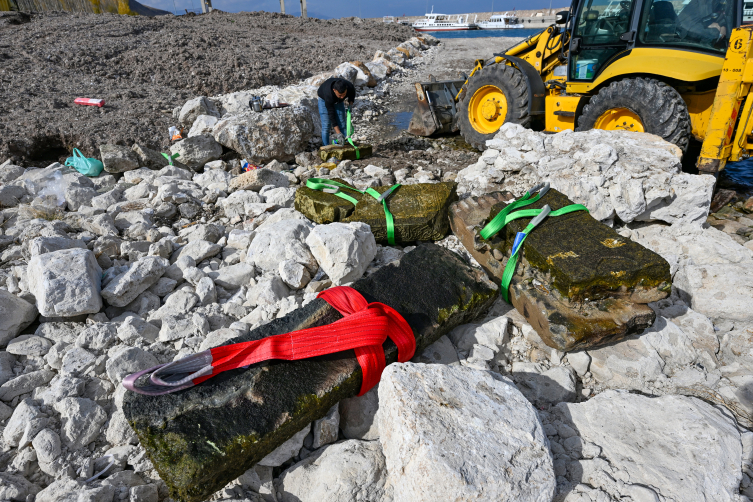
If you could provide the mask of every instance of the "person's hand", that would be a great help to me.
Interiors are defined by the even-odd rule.
[[[341,135],[342,134],[340,128],[338,126],[334,126],[334,130],[335,134]]]
[[[726,27],[724,26],[720,26],[716,21],[708,26],[708,28],[718,30],[720,33],[720,37],[724,37],[726,34]]]
[[[343,134],[339,132],[336,132],[333,136],[333,138],[338,145],[343,145],[345,142],[345,138]]]

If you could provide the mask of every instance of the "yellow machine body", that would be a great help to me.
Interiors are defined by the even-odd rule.
[[[533,67],[546,88],[543,110],[539,109],[545,131],[554,133],[576,128],[581,111],[593,96],[613,82],[638,77],[659,80],[675,88],[686,104],[690,120],[691,136],[703,144],[697,166],[704,172],[719,172],[728,161],[737,161],[748,157],[749,142],[753,145],[753,99],[750,92],[753,81],[753,24],[730,29],[727,53],[677,48],[627,45],[625,50],[618,49],[590,80],[572,78],[567,56],[571,41],[571,32],[554,25],[488,60],[477,60],[474,69],[454,99],[460,107],[468,107],[470,122],[478,133],[489,134],[502,125],[508,105],[502,92],[488,85],[474,91],[474,96],[463,95],[474,75],[486,66],[501,64],[516,67],[522,71],[523,61]],[[594,127],[642,132],[646,129],[637,113],[626,108],[615,108],[608,110],[596,120]]]

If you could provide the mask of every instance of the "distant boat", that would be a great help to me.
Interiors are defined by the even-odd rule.
[[[384,16],[383,18],[383,22],[386,23],[395,23],[395,19],[394,16]]]
[[[524,25],[517,17],[506,13],[498,15],[493,15],[486,21],[477,22],[478,29],[517,29],[524,28]]]
[[[454,31],[478,29],[477,25],[468,22],[468,15],[458,15],[454,22],[449,15],[434,13],[432,8],[432,12],[425,14],[425,18],[417,21],[411,25],[415,30],[420,32],[435,31]]]

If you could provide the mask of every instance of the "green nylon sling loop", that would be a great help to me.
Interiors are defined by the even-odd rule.
[[[351,112],[350,108],[347,110],[346,131],[346,135],[348,143],[354,148],[356,155],[356,160],[360,159],[360,153],[359,149],[355,144],[351,138],[354,131],[352,123]],[[334,140],[333,139],[333,144],[336,144]]]
[[[505,266],[501,283],[501,294],[506,302],[510,304],[509,295],[509,287],[518,262],[523,243],[531,231],[547,217],[555,217],[577,211],[589,210],[581,204],[572,204],[551,212],[550,205],[546,205],[541,209],[523,209],[513,212],[513,210],[530,204],[540,199],[549,190],[549,183],[537,185],[528,191],[518,200],[508,205],[486,225],[479,235],[486,240],[490,238],[512,221],[521,218],[533,218],[523,231],[516,234],[512,248],[512,253]],[[538,191],[535,197],[530,196]]]
[[[351,111],[349,107],[347,111],[346,129],[346,133],[347,139],[350,144],[354,149],[356,154],[356,159],[360,159],[360,154],[359,150],[356,146],[351,138],[353,134],[354,130],[352,124]]]
[[[178,153],[174,153],[176,154],[169,155],[165,153],[161,153],[162,156],[166,158],[169,163],[170,166],[174,165],[173,164],[173,160],[181,155]]]
[[[363,191],[329,179],[309,178],[306,183],[307,187],[314,190],[321,191],[335,195],[352,203],[356,206],[359,201],[353,197],[341,191],[341,189],[346,189],[355,191],[365,195],[369,195],[374,198],[377,202],[381,202],[385,215],[387,230],[387,240],[390,245],[395,245],[395,240],[394,219],[387,205],[387,199],[401,184],[395,184],[382,194],[371,188]]]

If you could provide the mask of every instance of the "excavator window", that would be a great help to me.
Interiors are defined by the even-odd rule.
[[[731,31],[734,27],[736,0],[687,0],[683,1],[647,0],[644,5],[638,31],[638,40],[641,45],[654,46],[670,46],[725,53]]]
[[[570,66],[570,78],[574,80],[592,80],[604,64],[617,53],[625,49],[627,45],[620,37],[629,30],[635,0],[585,0],[579,11],[573,27],[573,39],[578,39],[578,51],[571,51]]]

